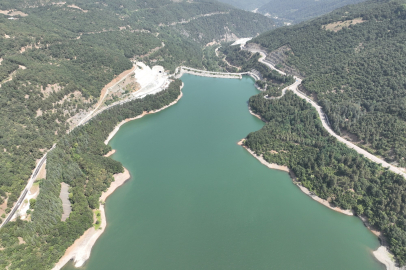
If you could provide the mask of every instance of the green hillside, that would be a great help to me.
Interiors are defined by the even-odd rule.
[[[179,93],[179,81],[166,92],[141,102],[133,102],[117,112],[110,110],[104,120],[102,133],[97,133],[95,126],[101,122],[89,125],[79,133],[65,134],[72,126],[67,123],[69,119],[94,105],[99,97],[101,89],[116,76],[132,67],[131,61],[141,61],[150,65],[162,65],[169,73],[181,64],[194,67],[220,69],[213,57],[214,48],[204,46],[211,41],[229,41],[230,37],[254,36],[258,33],[274,28],[272,20],[258,14],[242,11],[214,1],[183,1],[155,0],[146,1],[118,0],[101,1],[81,0],[58,3],[54,1],[15,0],[0,2],[0,150],[0,202],[0,223],[16,201],[27,182],[38,159],[58,141],[58,146],[47,159],[48,178],[40,183],[41,191],[31,215],[31,221],[11,222],[0,231],[0,269],[49,269],[62,255],[67,247],[93,223],[91,210],[97,208],[99,195],[110,185],[112,174],[122,170],[121,165],[101,156],[109,148],[102,145],[102,140],[123,117],[140,114],[144,110],[156,109],[173,101]],[[59,185],[63,180],[71,185],[73,211],[66,222],[60,222],[61,204],[59,197]],[[26,242],[19,245],[18,236]],[[96,147],[93,152],[89,143]]]
[[[291,67],[299,71],[306,78],[303,82],[304,90],[313,95],[326,112],[334,130],[338,133],[351,139],[369,151],[405,168],[406,148],[406,88],[405,73],[406,48],[404,42],[406,38],[406,5],[401,1],[395,1],[373,2],[369,2],[343,8],[330,14],[310,22],[291,27],[277,29],[259,36],[251,41],[264,47],[270,52],[280,48],[279,53],[281,64]]]
[[[335,131],[346,139],[400,167],[406,167],[406,16],[406,1],[369,1],[339,9],[325,16],[295,26],[280,28],[265,33],[250,41],[249,46],[259,46],[268,51],[267,60],[288,73],[304,77],[301,90],[321,105]],[[283,86],[275,84],[275,80],[281,84],[282,79],[265,77],[258,85],[267,87],[265,92],[251,98],[249,104],[253,112],[261,116],[267,123],[262,129],[248,135],[245,145],[270,162],[288,166],[301,184],[320,197],[344,209],[351,209],[358,215],[365,217],[374,228],[382,233],[381,240],[393,252],[398,263],[402,266],[406,264],[406,182],[404,178],[368,160],[329,135],[323,127],[315,109],[289,91],[282,99],[265,99],[264,96],[280,96]],[[258,65],[250,61],[260,56],[231,47],[220,50],[227,55],[226,61],[247,70]]]
[[[49,1],[3,1],[0,5],[0,11],[15,9],[22,12],[23,16],[0,15],[0,82],[1,86],[0,97],[0,148],[5,150],[0,152],[0,188],[8,194],[8,208],[15,202],[33,169],[35,160],[42,156],[40,149],[50,148],[54,142],[70,128],[66,122],[71,117],[95,103],[103,87],[117,75],[133,66],[129,59],[142,60],[148,64],[161,65],[170,70],[181,64],[203,68],[203,46],[214,40],[222,40],[226,35],[247,36],[272,28],[272,21],[263,16],[241,11],[213,1],[176,2],[166,1],[149,1],[140,3],[133,1],[71,1],[61,5],[53,4]],[[170,25],[175,22],[189,21],[189,23]],[[212,64],[209,59],[205,59],[205,65]],[[154,52],[154,48],[161,48]]]

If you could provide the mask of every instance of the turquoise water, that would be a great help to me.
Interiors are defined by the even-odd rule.
[[[355,269],[384,269],[373,257],[371,251],[380,246],[377,238],[365,228],[359,218],[346,216],[328,209],[301,192],[292,182],[287,173],[269,169],[261,164],[244,149],[236,143],[250,132],[260,129],[264,123],[248,113],[247,102],[249,97],[257,93],[251,78],[245,77],[241,80],[207,78],[184,74],[184,96],[177,104],[157,114],[149,115],[124,125],[110,143],[117,152],[112,156],[131,171],[132,179],[107,199],[106,208],[108,224],[105,232],[93,248],[91,257],[83,268],[87,270],[122,269],[166,269],[170,270],[193,269],[255,269]],[[75,269],[70,263],[64,269]]]

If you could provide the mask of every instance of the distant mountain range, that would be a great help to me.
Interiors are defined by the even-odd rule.
[[[252,1],[240,0],[220,0],[220,1],[242,9],[254,11],[258,13],[265,14],[274,19],[281,24],[287,24],[298,23],[313,18],[317,17],[349,4],[356,4],[365,0],[270,0],[256,0]]]

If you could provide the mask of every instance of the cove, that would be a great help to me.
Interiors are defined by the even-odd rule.
[[[107,225],[106,230],[94,247],[90,258],[83,268],[87,270],[136,269],[145,270],[246,269],[327,269],[331,270],[346,269],[385,269],[374,258],[370,251],[379,247],[378,239],[365,228],[360,219],[335,212],[318,203],[300,191],[285,172],[268,169],[237,144],[239,140],[262,127],[264,122],[249,114],[247,104],[249,97],[258,93],[251,78],[245,77],[241,80],[212,78],[184,75],[183,97],[177,104],[159,113],[149,115],[124,125],[109,143],[116,152],[112,157],[121,162],[130,171],[132,178],[107,199],[106,205]],[[76,269],[70,264],[64,270]]]

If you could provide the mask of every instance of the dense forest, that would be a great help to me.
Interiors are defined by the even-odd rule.
[[[271,163],[288,166],[296,176],[296,180],[318,196],[344,209],[353,209],[357,215],[366,216],[372,226],[382,232],[400,265],[406,265],[406,180],[402,177],[365,158],[343,144],[339,142],[324,129],[316,111],[309,103],[289,91],[281,99],[264,99],[265,93],[261,93],[250,98],[249,103],[251,110],[262,117],[266,121],[266,125],[260,130],[249,134],[244,144],[258,155],[263,155],[264,159]]]
[[[402,167],[406,167],[406,65],[406,48],[404,42],[406,38],[406,1],[371,1],[342,8],[320,18],[291,27],[280,28],[261,35],[251,41],[260,45],[271,53],[281,47],[284,53],[277,55],[284,65],[297,69],[304,75],[303,90],[312,95],[325,111],[335,132],[351,140],[372,153]]]
[[[225,40],[229,36],[252,36],[258,33],[272,28],[273,22],[264,16],[234,9],[230,6],[209,0],[180,2],[174,2],[169,0],[147,1],[115,0],[104,1],[80,0],[61,2],[42,0],[8,0],[0,2],[0,10],[12,12],[0,15],[0,115],[0,186],[0,202],[7,200],[7,207],[2,211],[8,212],[17,199],[30,176],[36,160],[62,136],[73,127],[71,123],[72,117],[87,110],[95,104],[102,88],[116,76],[132,67],[132,61],[142,61],[149,65],[162,65],[169,72],[181,64],[201,68],[207,67],[218,68],[210,46],[204,47],[208,42]]]
[[[12,270],[23,269],[51,269],[63,254],[67,248],[89,228],[93,225],[93,209],[99,208],[99,198],[102,192],[108,188],[113,180],[113,174],[124,171],[121,163],[102,156],[112,149],[103,143],[115,126],[124,119],[134,117],[141,114],[145,111],[155,110],[167,105],[175,100],[180,94],[181,80],[176,80],[171,83],[167,90],[114,107],[98,115],[85,125],[77,128],[68,135],[63,136],[58,142],[56,148],[49,153],[47,159],[47,177],[40,182],[41,191],[32,210],[31,222],[19,219],[15,222],[10,222],[0,230],[0,268]],[[62,208],[62,203],[59,197],[61,182],[69,183],[70,187],[70,200],[73,207],[69,217],[65,222],[61,222]],[[18,237],[22,238],[25,243],[20,243]]]

